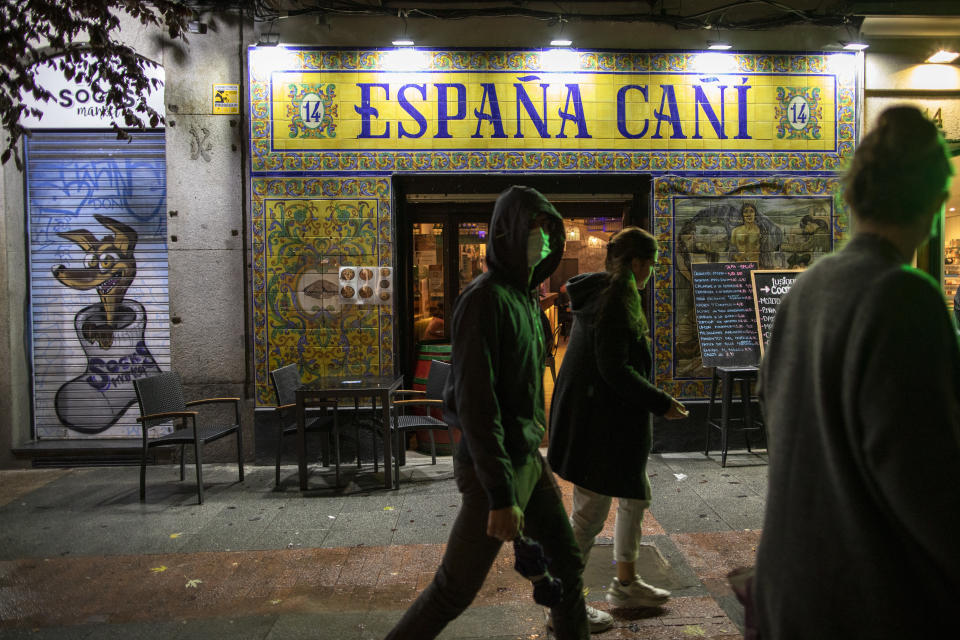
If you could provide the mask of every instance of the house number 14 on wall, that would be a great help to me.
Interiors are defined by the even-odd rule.
[[[924,109],[924,114],[936,125],[938,129],[943,129],[942,107],[936,109],[936,111],[931,118],[930,114],[929,109]]]
[[[323,120],[324,116],[324,106],[319,96],[315,94],[307,94],[303,99],[301,106],[301,117],[305,127],[312,129],[319,127]]]
[[[806,126],[809,116],[808,103],[804,97],[797,95],[791,100],[788,109],[788,120],[792,128],[799,130]]]

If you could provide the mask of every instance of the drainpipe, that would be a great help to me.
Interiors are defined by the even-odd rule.
[[[248,221],[249,205],[247,187],[249,178],[248,167],[248,131],[246,105],[249,104],[249,88],[245,70],[245,49],[244,42],[245,8],[241,6],[238,27],[238,62],[241,79],[241,92],[242,106],[240,110],[239,131],[240,142],[241,207],[243,286],[244,331],[243,341],[244,347],[244,399],[248,400],[253,397],[252,362],[253,352],[252,345],[251,316],[250,271],[252,267],[252,254],[249,241],[249,226]]]

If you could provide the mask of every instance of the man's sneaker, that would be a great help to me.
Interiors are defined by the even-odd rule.
[[[587,605],[586,610],[589,627],[591,633],[600,633],[608,629],[613,626],[614,620],[612,615],[606,612]]]
[[[664,589],[658,588],[643,582],[639,576],[635,576],[631,582],[625,585],[621,583],[619,579],[614,578],[611,585],[606,594],[606,600],[616,607],[630,608],[645,607],[656,607],[666,603],[670,596],[670,592]]]
[[[614,619],[609,613],[586,605],[586,611],[590,633],[600,633],[605,631],[613,625]],[[553,630],[553,625],[552,614],[548,609],[546,626],[549,630]]]

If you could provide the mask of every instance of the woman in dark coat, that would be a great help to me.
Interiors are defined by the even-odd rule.
[[[550,423],[549,463],[557,474],[574,484],[572,523],[575,536],[585,559],[606,519],[614,497],[618,498],[614,551],[618,573],[606,595],[608,602],[621,607],[658,606],[668,600],[670,592],[644,583],[635,571],[644,510],[650,506],[651,492],[645,468],[652,442],[652,413],[676,420],[688,415],[682,404],[649,382],[652,366],[648,329],[638,290],[645,286],[659,257],[655,237],[640,228],[628,227],[611,238],[607,248],[606,271],[576,275],[566,284],[575,321],[553,396]]]

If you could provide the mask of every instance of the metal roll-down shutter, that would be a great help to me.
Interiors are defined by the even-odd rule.
[[[168,266],[166,240],[166,172],[164,132],[133,132],[131,141],[117,139],[113,132],[35,131],[27,142],[27,199],[33,398],[35,435],[38,439],[140,436],[133,380],[169,368]]]

